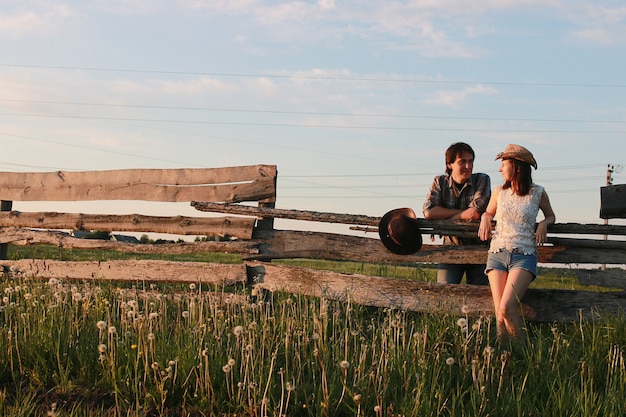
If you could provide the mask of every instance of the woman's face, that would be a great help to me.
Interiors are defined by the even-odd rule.
[[[504,160],[503,159],[500,167],[499,170],[505,182],[507,181],[511,181],[513,179],[514,171],[514,165],[512,161],[508,159]]]

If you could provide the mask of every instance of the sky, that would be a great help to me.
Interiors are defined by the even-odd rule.
[[[411,207],[422,218],[422,206],[433,177],[445,171],[444,151],[452,142],[467,142],[476,150],[475,171],[489,173],[494,187],[502,182],[494,156],[512,142],[529,148],[539,163],[532,179],[546,188],[559,223],[604,223],[600,217],[600,187],[606,185],[609,168],[613,185],[626,183],[626,33],[626,3],[622,1],[496,0],[473,2],[457,0],[396,1],[116,0],[0,0],[0,171],[74,171],[131,168],[182,168],[274,164],[278,167],[277,208],[379,216],[397,207]],[[100,203],[95,212],[142,212],[138,206]],[[182,215],[199,213],[187,207],[173,209]],[[610,224],[626,224],[623,220],[610,220]],[[16,202],[13,209],[30,206]]]

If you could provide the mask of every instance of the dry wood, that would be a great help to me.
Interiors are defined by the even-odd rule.
[[[43,173],[39,172],[24,173],[0,172],[0,198],[4,200],[27,201],[76,201],[99,200],[134,200],[176,202],[187,202],[196,200],[226,202],[256,201],[276,198],[276,167],[269,165],[205,169],[147,169],[71,172],[60,171]]]
[[[622,269],[591,270],[582,269],[577,270],[577,275],[580,283],[584,285],[595,285],[605,287],[621,288],[626,290],[626,270]]]
[[[253,263],[249,265],[256,279],[255,287],[271,291],[287,292],[355,303],[363,305],[419,312],[454,314],[462,316],[462,307],[471,315],[493,315],[493,303],[489,287],[466,285],[450,285],[366,276],[357,274],[347,274],[268,264]],[[526,320],[538,322],[575,321],[582,317],[591,317],[598,312],[613,313],[626,311],[626,293],[622,292],[599,293],[569,290],[547,290],[529,289],[522,301],[522,309]]]
[[[261,217],[313,221],[318,222],[378,227],[381,217],[311,211],[265,208],[247,206],[236,204],[227,204],[192,201],[191,205],[198,210],[206,212],[227,213]],[[476,236],[478,229],[478,222],[472,222],[441,220],[427,220],[418,218],[418,224],[423,234],[448,235],[458,236],[464,234],[468,236]],[[609,235],[626,235],[626,226],[617,225],[564,223],[557,223],[549,227],[549,233],[554,234]],[[377,229],[367,228],[367,231],[377,232]]]
[[[303,258],[337,260],[347,260],[377,263],[407,264],[422,263],[473,263],[478,264],[485,263],[487,258],[487,246],[461,246],[423,245],[420,251],[410,255],[397,255],[387,251],[379,239],[317,232],[283,231],[258,231],[255,236],[262,241],[258,255],[245,256],[246,260],[267,260],[285,258]],[[623,249],[589,248],[562,246],[540,246],[538,250],[539,261],[545,263],[594,263],[621,264],[625,262]]]
[[[240,217],[213,217],[149,216],[136,214],[122,215],[113,215],[70,213],[42,212],[0,212],[0,227],[17,227],[47,229],[113,231],[148,232],[184,235],[213,236],[229,236],[244,239],[251,239],[255,223],[255,219]]]
[[[213,241],[168,243],[160,244],[138,244],[123,242],[93,239],[81,239],[75,238],[64,232],[20,229],[10,228],[0,228],[0,243],[8,243],[18,246],[29,246],[37,244],[48,244],[69,249],[112,250],[122,252],[145,254],[183,254],[209,252],[224,253],[251,254],[258,253],[258,242],[250,241],[229,241],[217,242]]]
[[[245,283],[247,278],[245,265],[241,264],[228,265],[197,262],[180,262],[141,260],[125,260],[101,262],[93,261],[78,262],[46,260],[30,260],[24,259],[15,261],[1,260],[0,264],[12,275],[37,279],[102,280],[141,282],[188,282],[221,285],[232,285]]]

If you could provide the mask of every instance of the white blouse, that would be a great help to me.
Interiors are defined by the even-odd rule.
[[[497,202],[496,223],[494,234],[491,241],[489,252],[495,253],[503,249],[510,251],[516,250],[520,253],[527,254],[532,254],[536,253],[536,240],[535,236],[536,222],[542,195],[544,190],[542,186],[536,184],[532,184],[531,189],[528,195],[522,196],[513,193],[511,189],[503,189],[499,185],[499,193]]]

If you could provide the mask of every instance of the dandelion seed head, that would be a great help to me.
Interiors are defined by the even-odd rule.
[[[227,364],[225,365],[224,365],[222,369],[224,373],[229,373],[231,369],[231,367]]]
[[[158,313],[154,312],[153,312],[151,313],[150,313],[148,317],[150,321],[151,320],[156,320],[158,317]]]
[[[4,304],[8,304],[10,301],[9,297],[4,296],[2,300]]]
[[[244,329],[243,326],[237,326],[233,328],[232,333],[236,336],[240,336],[243,332]]]
[[[194,283],[193,283],[189,284],[190,291],[191,289],[192,291],[196,289],[196,284]]]
[[[149,341],[153,341],[155,340],[155,336],[154,333],[150,332],[151,333],[148,333],[147,337]]]
[[[233,359],[231,357],[228,361],[228,365],[231,367],[234,367],[236,363],[237,362]]]
[[[117,330],[115,326],[110,326],[108,329],[108,333],[110,334],[114,334],[117,333]]]
[[[159,365],[158,362],[154,362],[151,364],[151,368],[154,370],[158,370],[159,369]]]
[[[182,317],[186,319],[189,318],[189,311],[186,310],[182,312]]]
[[[463,305],[461,309],[461,311],[463,314],[467,314],[471,311],[470,310],[469,306],[465,305]]]
[[[357,404],[361,403],[362,399],[362,398],[361,394],[357,394],[359,393],[355,394],[354,393],[353,399]]]
[[[106,322],[101,320],[96,323],[97,328],[102,331],[106,330],[107,328],[107,324]]]
[[[451,366],[455,364],[455,359],[451,357],[450,357],[446,359],[446,365]]]
[[[342,361],[341,360],[340,367],[340,368],[344,370],[348,369],[350,365],[348,361],[346,360]]]
[[[103,344],[100,344],[98,347],[98,349],[99,353],[103,353],[102,354],[106,352],[107,350],[107,345]]]
[[[463,328],[467,327],[468,324],[467,319],[463,318],[459,318],[457,321],[457,324],[458,326]]]
[[[378,405],[377,404],[374,408],[374,412],[376,413],[380,413],[381,409],[382,408]]]

